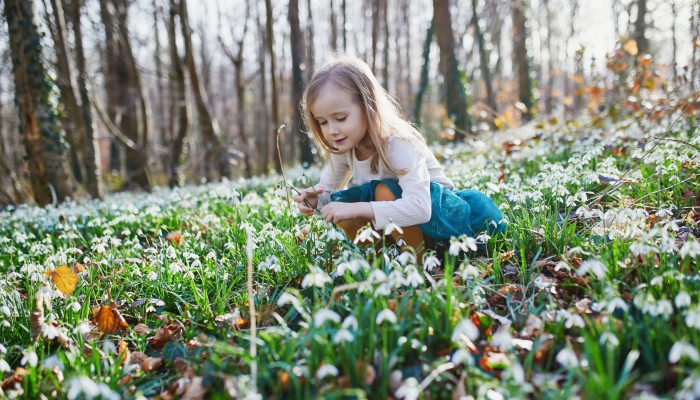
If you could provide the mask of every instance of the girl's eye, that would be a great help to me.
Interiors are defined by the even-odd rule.
[[[337,121],[342,122],[348,117],[343,117],[341,118],[337,118]]]
[[[318,122],[321,127],[323,125],[326,124],[326,121],[320,121]]]

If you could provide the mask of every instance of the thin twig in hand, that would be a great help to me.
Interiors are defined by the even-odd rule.
[[[287,181],[281,154],[280,146],[279,142],[281,133],[282,133],[285,126],[283,123],[282,125],[280,125],[277,131],[276,140],[277,152],[280,165],[281,172],[282,174],[283,180],[287,185]],[[291,210],[291,203],[289,199],[289,193],[287,189],[284,189],[288,192],[287,193],[286,199],[288,204],[289,209]]]
[[[250,355],[252,359],[251,366],[251,378],[254,392],[257,392],[256,383],[257,364],[256,343],[256,321],[253,284],[253,254],[252,235],[249,227],[247,230],[247,256],[248,260],[247,271],[247,282],[250,322]]]

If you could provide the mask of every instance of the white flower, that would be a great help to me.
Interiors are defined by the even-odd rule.
[[[448,253],[453,256],[459,255],[460,251],[467,252],[470,250],[477,251],[477,243],[474,238],[463,235],[460,240],[453,238],[450,246],[448,250]]]
[[[313,317],[315,327],[320,327],[325,324],[328,320],[330,320],[336,323],[340,323],[341,317],[337,313],[331,310],[327,309],[322,309],[313,314],[315,315]]]
[[[605,331],[607,332],[602,333],[599,339],[599,343],[602,345],[605,345],[612,348],[616,348],[619,344],[619,340],[615,334],[609,331]]]
[[[353,330],[357,330],[358,328],[358,322],[356,318],[354,316],[350,315],[351,316],[346,317],[343,322],[341,326],[345,329],[352,328]]]
[[[566,347],[558,353],[556,357],[556,361],[565,368],[569,369],[574,368],[578,366],[578,359],[574,351],[570,347]]]
[[[0,354],[5,354],[7,353],[7,349],[1,344],[0,345]]]
[[[404,251],[397,257],[397,261],[403,266],[406,266],[409,261],[412,265],[416,263],[416,259],[415,255],[410,252],[406,251]]]
[[[354,259],[349,261],[338,264],[336,271],[336,276],[340,276],[344,275],[346,270],[349,270],[353,274],[357,273],[361,268],[368,269],[370,265],[363,259]]]
[[[300,310],[302,309],[302,305],[300,300],[295,296],[289,293],[285,292],[279,296],[279,297],[277,301],[277,305],[281,307],[287,304],[292,304],[292,305],[295,309]]]
[[[688,240],[684,243],[679,252],[679,256],[683,259],[688,258],[693,258],[697,257],[700,252],[700,243],[693,237],[689,235]]]
[[[386,224],[384,228],[384,235],[391,235],[391,233],[395,230],[402,234],[404,233],[401,227],[395,225],[390,219],[389,223]]]
[[[463,341],[462,337],[463,335],[472,341],[477,339],[479,336],[479,330],[470,319],[462,319],[457,325],[454,329],[451,338],[453,343],[457,343]]]
[[[377,316],[375,321],[377,325],[381,325],[385,320],[392,324],[394,324],[397,322],[397,318],[394,312],[390,309],[385,309],[381,311],[380,311]]]
[[[500,328],[492,337],[491,344],[494,346],[499,348],[503,350],[508,350],[512,348],[512,340],[513,340],[512,336],[507,328]]]
[[[11,311],[9,307],[5,305],[4,305],[0,307],[0,312],[8,317],[12,316],[11,315]]]
[[[356,244],[367,241],[373,243],[375,238],[379,239],[380,237],[379,233],[375,231],[369,227],[365,227],[356,237],[353,243]]]
[[[318,370],[316,375],[317,379],[322,380],[327,376],[329,376],[329,375],[334,377],[338,376],[339,371],[338,370],[334,365],[330,364],[323,364]]]
[[[78,312],[81,310],[82,306],[79,302],[72,302],[68,307],[72,309],[74,312]]]
[[[700,361],[700,355],[697,349],[692,345],[688,343],[683,341],[679,341],[674,344],[671,349],[669,353],[669,362],[673,364],[677,363],[681,358],[685,357],[689,358],[696,363]]]
[[[280,267],[278,258],[274,255],[271,255],[266,257],[265,261],[261,262],[258,266],[258,269],[261,269],[266,268],[270,270],[272,270],[276,272],[280,272],[281,271],[281,267]]]
[[[623,312],[627,312],[628,306],[624,300],[624,299],[617,297],[615,297],[608,302],[606,308],[607,312],[612,314],[615,310],[615,309],[620,308]]]
[[[66,395],[69,400],[75,399],[82,393],[86,399],[91,399],[100,395],[100,389],[97,384],[88,377],[84,376],[77,377],[71,378],[68,384],[69,389]]]
[[[466,282],[472,278],[477,278],[479,275],[479,270],[474,266],[469,263],[462,263],[459,270],[458,269],[457,273],[462,279],[462,280]]]
[[[579,314],[570,312],[565,310],[559,310],[556,320],[559,321],[565,320],[564,326],[565,324],[566,329],[570,329],[574,326],[581,327],[581,328],[585,327],[585,322]]]
[[[38,363],[38,357],[34,350],[29,349],[24,351],[23,352],[23,356],[21,360],[20,359],[20,364],[23,366],[28,363],[31,367],[35,367]]]
[[[686,307],[690,305],[692,300],[691,299],[690,295],[686,292],[684,291],[680,291],[675,298],[675,304],[677,308]]]
[[[9,365],[4,359],[0,359],[0,373],[8,372],[12,371]]]
[[[452,363],[458,366],[463,364],[468,365],[473,365],[474,362],[473,357],[470,352],[465,349],[461,348],[456,350],[454,354],[452,355],[451,360]]]
[[[395,394],[398,399],[412,400],[416,400],[420,395],[420,385],[416,378],[410,377],[405,380],[403,384],[396,390]]]
[[[310,265],[309,268],[310,272],[304,278],[302,282],[302,288],[310,287],[311,286],[315,286],[320,288],[324,287],[326,283],[331,283],[332,279],[319,267]]]
[[[670,301],[663,299],[665,300],[660,300],[656,305],[656,315],[660,315],[665,319],[663,320],[668,320],[671,315],[673,315],[674,310],[673,309],[672,303]]]
[[[334,336],[333,340],[334,344],[339,344],[343,342],[352,342],[354,339],[354,335],[348,330],[343,328],[338,330]]]
[[[423,264],[424,270],[428,271],[432,271],[434,267],[440,266],[441,264],[439,260],[434,254],[431,254],[423,258]]]
[[[282,187],[275,189],[275,195],[282,198],[287,198],[287,189]]]
[[[323,239],[325,239],[329,241],[334,241],[343,240],[345,239],[345,235],[339,231],[334,229],[328,229],[324,231],[324,233],[318,238]]]
[[[216,260],[216,254],[212,249],[205,257],[205,259],[210,260]]]
[[[423,284],[424,280],[422,275],[418,271],[415,267],[409,265],[406,269],[406,277],[403,281],[404,285],[409,285],[415,288],[422,284]]]
[[[392,285],[386,282],[379,285],[375,288],[374,293],[373,292],[374,297],[381,296],[387,296],[391,294],[391,292]]]
[[[590,271],[595,275],[598,280],[603,280],[606,276],[608,271],[606,266],[598,260],[592,258],[582,262],[579,267],[577,271],[577,275],[582,276],[586,275]]]
[[[700,308],[699,310],[697,306],[690,309],[688,310],[685,316],[685,322],[688,327],[695,327],[696,329],[700,329]]]

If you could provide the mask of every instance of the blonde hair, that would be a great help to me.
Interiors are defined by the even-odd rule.
[[[393,174],[400,175],[406,173],[405,169],[397,170],[387,162],[386,152],[388,139],[392,134],[396,134],[411,141],[419,149],[427,149],[421,133],[410,123],[404,119],[400,106],[379,83],[367,64],[356,56],[336,51],[330,58],[326,64],[314,73],[305,90],[301,103],[303,117],[307,130],[311,132],[315,144],[329,161],[331,154],[343,154],[323,134],[320,126],[310,109],[310,105],[314,102],[323,88],[331,83],[346,91],[357,105],[363,109],[367,120],[368,132],[377,153],[371,157],[371,173],[378,173],[378,163],[382,162]]]

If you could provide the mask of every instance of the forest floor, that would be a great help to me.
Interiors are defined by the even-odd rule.
[[[477,188],[495,199],[509,224],[503,236],[452,239],[445,253],[417,265],[414,256],[389,247],[378,256],[351,243],[318,217],[304,218],[281,195],[279,176],[138,194],[116,194],[103,201],[72,202],[44,209],[27,206],[0,212],[0,353],[1,397],[134,398],[402,398],[406,399],[619,398],[700,398],[700,245],[696,238],[700,236],[700,139],[695,118],[673,115],[654,121],[631,119],[597,126],[585,118],[552,125],[542,122],[453,147],[436,145],[433,149],[458,188]],[[319,169],[287,171],[288,183],[301,187],[318,180]]]

